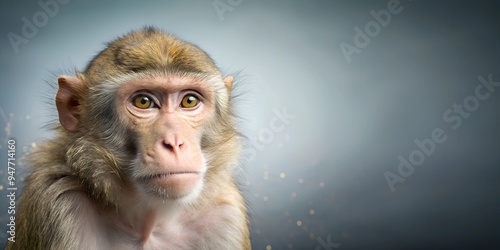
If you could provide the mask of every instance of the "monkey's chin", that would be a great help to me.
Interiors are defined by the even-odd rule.
[[[194,196],[193,198],[197,197],[201,190],[202,184],[203,174],[199,172],[177,172],[171,173],[159,174],[143,178],[143,182],[146,187],[146,190],[153,195],[159,198],[169,200],[176,200],[188,198]]]

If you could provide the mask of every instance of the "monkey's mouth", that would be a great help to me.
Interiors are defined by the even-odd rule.
[[[184,175],[200,175],[200,172],[196,171],[180,171],[176,172],[172,172],[153,174],[141,177],[140,179],[143,181],[150,181],[156,179],[166,178],[179,176]]]
[[[201,172],[195,171],[178,171],[174,172],[159,173],[143,176],[140,180],[145,184],[149,186],[166,188],[170,191],[176,193],[183,193],[188,190],[195,186],[201,180],[202,176]]]

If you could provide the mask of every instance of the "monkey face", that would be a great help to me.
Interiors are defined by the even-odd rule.
[[[131,168],[131,178],[145,193],[164,199],[196,198],[203,186],[203,181],[207,168],[206,160],[201,147],[201,142],[204,131],[204,125],[213,115],[213,90],[204,82],[191,77],[167,76],[156,76],[128,81],[119,86],[117,94],[118,100],[117,105],[118,115],[125,125],[135,136],[134,140],[137,145],[137,152]]]

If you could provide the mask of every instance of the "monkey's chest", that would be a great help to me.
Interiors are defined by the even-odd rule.
[[[217,245],[222,233],[217,227],[215,222],[221,218],[213,217],[214,213],[209,213],[204,216],[201,215],[184,217],[183,220],[166,222],[156,224],[154,228],[148,233],[140,229],[135,229],[121,225],[111,225],[114,229],[107,232],[114,232],[113,234],[104,239],[109,247],[107,249],[121,249],[125,250],[140,249],[146,250],[161,249],[176,249],[180,250],[197,249],[212,249],[209,246]]]

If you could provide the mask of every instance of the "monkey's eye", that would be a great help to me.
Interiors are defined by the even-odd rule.
[[[184,96],[180,105],[181,107],[186,108],[192,108],[198,105],[199,101],[199,100],[196,96],[191,94],[188,94]]]
[[[148,96],[143,94],[138,94],[140,95],[135,96],[133,100],[133,105],[138,108],[141,109],[146,109],[155,107],[155,103],[153,102],[151,97]]]

